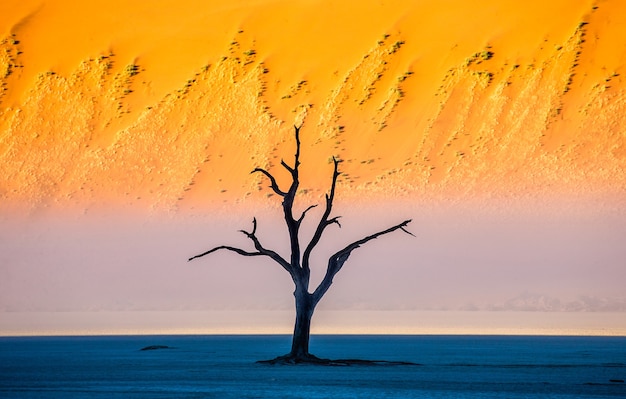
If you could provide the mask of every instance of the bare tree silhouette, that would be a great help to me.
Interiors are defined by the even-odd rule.
[[[296,218],[293,209],[299,185],[300,149],[299,127],[295,127],[296,152],[293,167],[281,160],[282,165],[291,175],[291,184],[286,191],[281,189],[274,176],[265,169],[257,168],[250,173],[261,173],[269,179],[271,189],[282,198],[282,207],[290,241],[291,257],[287,259],[262,244],[256,234],[257,226],[256,218],[253,219],[251,231],[240,230],[252,241],[255,251],[224,245],[218,246],[190,258],[189,261],[196,259],[220,250],[228,250],[243,256],[267,256],[280,265],[291,277],[295,286],[294,294],[295,298],[296,317],[290,353],[270,361],[283,363],[326,362],[326,360],[317,358],[309,353],[309,345],[311,321],[316,306],[331,286],[334,278],[355,249],[380,236],[399,230],[412,235],[405,227],[410,223],[410,219],[351,243],[330,256],[325,276],[313,292],[309,292],[311,254],[328,226],[335,224],[341,227],[338,216],[331,216],[332,208],[336,190],[337,180],[340,175],[338,168],[340,161],[333,157],[334,168],[330,190],[325,196],[325,209],[309,242],[303,248],[300,238],[300,227],[308,212],[318,205],[312,205],[307,208]]]

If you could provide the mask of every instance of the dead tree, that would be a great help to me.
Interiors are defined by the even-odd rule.
[[[321,238],[326,228],[334,224],[340,227],[339,216],[331,216],[337,181],[340,174],[338,170],[339,160],[333,157],[334,168],[330,190],[325,196],[325,209],[309,242],[303,247],[299,234],[302,223],[308,212],[318,205],[311,205],[298,216],[294,216],[294,204],[299,185],[300,149],[299,127],[295,127],[296,152],[293,167],[281,160],[281,165],[291,174],[291,184],[287,190],[282,189],[273,175],[265,169],[257,168],[250,173],[261,173],[269,179],[271,189],[281,198],[284,217],[289,234],[291,254],[289,259],[264,246],[256,235],[257,221],[254,217],[251,231],[240,230],[252,241],[255,251],[224,245],[216,247],[192,257],[188,261],[210,254],[219,250],[228,250],[243,256],[266,256],[278,263],[291,277],[295,286],[294,294],[295,298],[296,317],[290,353],[273,360],[290,363],[317,362],[321,360],[309,353],[309,340],[312,315],[318,303],[331,286],[335,275],[339,272],[354,250],[377,237],[399,230],[412,234],[404,228],[412,221],[407,220],[386,229],[367,236],[346,246],[330,256],[324,278],[313,292],[309,292],[311,254]]]

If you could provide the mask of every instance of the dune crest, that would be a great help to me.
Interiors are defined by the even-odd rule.
[[[470,9],[460,2],[414,4],[409,1],[383,7],[367,0],[360,11],[323,1],[318,7],[280,2],[237,3],[229,8],[205,8],[192,19],[188,7],[181,6],[177,15],[189,19],[189,25],[165,25],[159,38],[150,15],[138,16],[142,6],[136,5],[136,20],[122,22],[116,35],[101,29],[90,46],[84,39],[62,44],[63,66],[48,53],[36,54],[45,27],[68,6],[63,0],[38,9],[35,4],[16,7],[0,21],[0,126],[1,201],[3,210],[39,211],[68,209],[84,211],[115,206],[161,211],[199,209],[236,203],[256,203],[269,194],[260,178],[248,174],[255,166],[271,169],[292,156],[287,144],[293,124],[303,124],[303,179],[308,194],[316,198],[326,191],[330,155],[343,159],[342,196],[344,200],[398,198],[410,200],[561,197],[572,198],[600,198],[623,209],[626,189],[626,78],[623,22],[626,6],[620,1],[589,2],[573,6],[566,0],[542,8],[539,0],[525,6],[484,0]],[[169,58],[159,43],[170,46],[177,37],[189,55]],[[88,18],[89,7],[80,7],[72,18]],[[93,20],[102,29],[110,24],[104,16]],[[73,65],[71,60],[86,52],[92,54]],[[200,7],[195,1],[183,1],[183,5]],[[535,16],[537,25],[524,25]],[[352,10],[354,21],[344,22]],[[193,47],[191,38],[204,41]],[[103,15],[115,13],[105,6]],[[287,22],[268,27],[282,18]]]

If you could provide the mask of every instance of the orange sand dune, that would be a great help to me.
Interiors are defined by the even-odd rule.
[[[593,200],[612,207],[626,208],[626,3],[620,0],[590,1],[475,1],[445,0],[381,2],[289,1],[235,1],[213,5],[197,0],[134,2],[115,0],[83,2],[7,0],[0,3],[0,209],[33,212],[48,210],[88,210],[112,207],[162,211],[190,210],[235,203],[253,204],[269,195],[262,177],[248,174],[257,165],[279,172],[281,159],[290,160],[293,153],[292,124],[303,124],[303,188],[315,198],[327,189],[331,156],[342,158],[341,198],[364,201],[393,198],[410,201],[561,198]]]

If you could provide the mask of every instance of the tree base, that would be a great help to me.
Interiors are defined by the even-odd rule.
[[[288,354],[269,360],[256,361],[260,364],[277,365],[310,365],[333,366],[420,366],[420,364],[411,362],[401,361],[370,360],[356,359],[335,359],[337,360],[319,358],[310,354],[297,356],[297,355]]]

